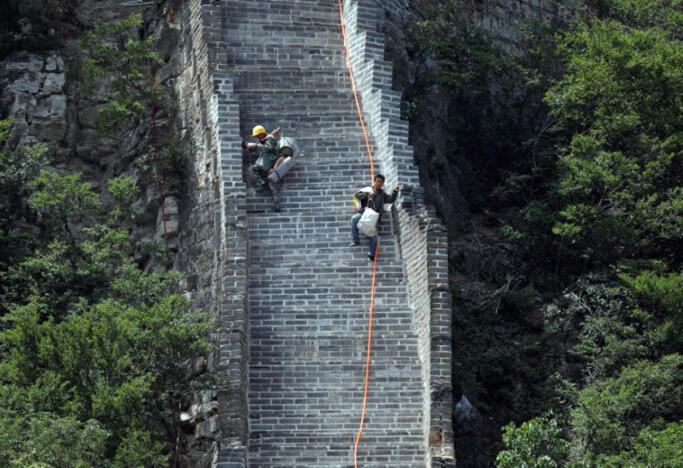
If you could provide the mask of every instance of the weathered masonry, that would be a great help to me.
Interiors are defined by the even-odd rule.
[[[177,86],[186,141],[193,145],[195,185],[180,240],[181,256],[198,304],[216,313],[218,349],[209,364],[222,378],[217,398],[217,412],[201,423],[220,432],[219,448],[212,464],[219,467],[349,467],[361,410],[371,271],[364,247],[349,248],[350,197],[355,189],[370,183],[369,165],[347,75],[337,0],[254,1],[236,0],[188,0],[182,4],[182,39],[187,45]],[[424,206],[406,124],[399,116],[400,95],[391,89],[392,65],[384,60],[383,11],[375,0],[347,0],[343,3],[353,65],[375,154],[377,170],[387,177],[387,189],[400,184],[402,193],[380,228],[374,336],[367,420],[359,452],[359,467],[454,466],[451,376],[451,300],[448,287],[446,234],[433,212]],[[286,178],[280,214],[270,211],[268,198],[247,185],[244,171],[251,160],[241,152],[241,141],[255,124],[277,127],[297,139],[305,156]]]

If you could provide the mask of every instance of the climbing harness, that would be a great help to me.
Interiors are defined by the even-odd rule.
[[[379,247],[379,242],[377,242],[375,248],[373,264],[373,268],[370,306],[365,370],[364,393],[361,418],[359,428],[355,439],[354,448],[354,467],[358,468],[357,456],[358,454],[358,448],[362,434],[366,414],[371,353],[372,341],[372,334],[374,303],[377,263]],[[374,180],[374,165],[372,152],[359,101],[359,99],[352,67],[344,19],[344,14],[342,0],[338,0],[340,16],[340,23],[347,63],[348,70],[359,120],[361,125],[369,158],[371,175],[371,184]]]

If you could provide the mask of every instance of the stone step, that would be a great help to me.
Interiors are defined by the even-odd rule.
[[[309,197],[301,197],[314,209],[301,213],[274,213],[269,217],[249,216],[250,227],[253,231],[253,239],[271,239],[275,238],[286,239],[294,237],[303,240],[305,235],[317,235],[324,238],[338,229],[346,233],[350,228],[350,220],[353,213],[348,205],[345,210],[330,210],[328,202],[335,202],[334,196],[317,203]],[[391,218],[391,212],[385,211],[378,226],[380,238],[390,234]],[[323,247],[342,246],[337,244],[328,244],[335,240],[328,237],[322,245],[316,240],[310,240],[311,244],[305,247]],[[283,188],[287,189],[286,182]]]
[[[310,49],[304,52],[294,51],[296,47],[283,49],[273,54],[267,59],[262,59],[257,50],[246,56],[233,56],[239,50],[229,50],[226,64],[231,72],[237,74],[244,71],[252,70],[255,68],[261,70],[265,73],[272,73],[280,67],[288,67],[299,66],[307,68],[318,67],[328,62],[332,68],[341,68],[343,61],[343,55],[339,53],[330,52],[326,54],[317,49]]]
[[[290,278],[299,270],[303,271],[301,279],[297,280],[292,279],[288,281],[287,274],[279,273],[280,268],[273,267],[270,271],[266,269],[269,265],[278,265],[277,260],[273,255],[264,255],[262,262],[254,262],[253,267],[249,272],[255,276],[257,275],[261,278],[253,278],[249,284],[254,287],[272,284],[274,289],[284,284],[290,284],[295,293],[302,295],[302,300],[308,300],[307,294],[337,294],[353,292],[354,288],[364,287],[361,291],[364,295],[370,284],[372,272],[372,263],[366,260],[357,261],[352,271],[344,274],[336,273],[325,275],[325,270],[320,268],[312,269],[291,269]],[[377,289],[380,295],[387,289],[392,292],[402,283],[396,277],[402,274],[400,265],[394,266],[390,263],[381,266],[382,271],[376,272],[376,279],[383,283]],[[320,280],[313,286],[310,275]],[[385,286],[384,282],[396,281],[396,283],[391,282]],[[388,252],[380,250],[380,254]]]
[[[312,333],[320,334],[323,338],[319,338],[324,341],[326,334],[335,334],[335,338],[343,339],[342,334],[348,334],[348,339],[353,340],[356,345],[360,344],[359,336],[365,336],[367,332],[367,325],[352,327],[349,321],[354,320],[358,321],[366,317],[357,317],[347,319],[347,322],[339,324],[342,320],[338,320],[334,324],[327,326],[310,327],[290,325],[285,325],[281,326],[288,330],[292,328],[294,332],[304,334],[301,338],[306,338]],[[264,338],[272,339],[280,336],[278,333],[278,328],[269,327],[260,332],[261,328],[254,331],[253,339],[256,339],[262,333]],[[336,358],[340,359],[341,353],[347,352],[345,348],[337,346],[329,346],[327,347],[335,349],[334,354],[322,352],[319,353],[322,358],[327,359]],[[272,352],[281,351],[280,347],[261,347],[257,342],[253,346],[253,353]],[[263,358],[260,354],[258,359],[254,359],[253,364],[267,362],[284,364],[281,357]],[[410,322],[404,324],[405,318],[393,320],[394,326],[409,326]],[[411,355],[403,359],[406,365],[410,365],[414,364],[414,356]],[[387,336],[392,340],[403,338],[392,334]],[[351,364],[346,356],[340,363]],[[394,363],[402,360],[400,358],[389,362]],[[383,335],[378,332],[377,337],[381,339]],[[383,367],[378,362],[378,367]]]
[[[305,291],[299,293],[313,282],[307,278],[301,280],[288,282],[284,279],[275,275],[262,275],[262,280],[255,279],[248,284],[256,288],[264,287],[272,284],[271,289],[274,296],[279,292],[283,293],[274,300],[290,301],[284,305],[296,304],[291,296],[287,297],[288,291],[287,285],[291,285],[291,289],[297,290],[297,294],[302,295],[302,307],[309,307],[313,303],[317,301],[321,302],[326,301],[333,308],[332,300],[339,299],[346,299],[346,294],[349,301],[360,299],[369,299],[368,295],[371,283],[371,278],[373,265],[368,260],[363,270],[357,273],[349,274],[342,278],[333,279],[329,276],[325,277],[322,271],[316,271],[310,274],[316,277],[321,277],[320,285],[310,289],[317,292],[309,294]],[[377,305],[404,301],[405,297],[400,292],[404,290],[402,282],[394,282],[395,274],[388,278],[378,272],[376,282],[382,282],[383,284],[376,286],[375,300]],[[339,306],[343,310],[347,303],[343,302]],[[256,295],[251,304],[258,304]],[[317,298],[326,293],[331,297]],[[396,294],[394,301],[388,294]],[[389,283],[385,287],[384,283]],[[262,295],[267,293],[262,291]],[[258,299],[263,303],[263,299]]]
[[[339,12],[337,2],[333,1],[325,2],[314,0],[302,0],[290,1],[282,0],[263,2],[255,2],[251,0],[231,0],[224,6],[224,14],[233,20],[224,25],[224,31],[239,26],[243,27],[256,24],[273,25],[286,24],[303,29],[315,25],[320,24],[325,26],[325,30],[334,32],[339,27]]]
[[[269,402],[277,400],[279,396],[277,392],[264,392],[264,401],[262,413],[259,417],[250,420],[250,425],[255,437],[261,432],[275,426],[282,430],[291,429],[292,433],[290,437],[283,439],[291,441],[301,437],[310,437],[309,433],[315,429],[317,439],[324,435],[343,438],[338,432],[341,427],[352,431],[356,430],[359,422],[351,419],[355,404],[351,406],[350,401],[361,401],[363,396],[362,387],[359,391],[354,392],[344,391],[333,392],[323,391],[319,392],[320,397],[307,397],[306,402],[311,405],[305,412],[285,412],[281,407],[287,407],[288,403],[299,404],[303,403],[303,395],[301,402],[294,398],[275,405]],[[391,427],[394,434],[398,435],[409,436],[414,422],[398,415],[375,421],[377,428],[368,430],[367,437],[381,436],[382,431],[379,424]],[[420,402],[416,401],[412,405],[404,403],[407,409],[412,408],[415,412],[419,411]],[[338,401],[332,405],[327,401],[334,399]],[[386,403],[390,403],[390,398],[387,398]],[[304,387],[298,391],[305,391]],[[336,422],[335,426],[329,423]]]
[[[280,250],[286,250],[289,244],[285,243],[267,242],[251,248],[250,252],[254,257],[253,265],[277,265],[294,261],[305,262],[312,256],[307,253],[284,254],[275,252],[280,249],[279,245],[285,246]],[[373,266],[367,257],[369,250],[361,238],[361,245],[352,250],[350,248],[332,256],[328,254],[320,260],[331,264],[336,261],[342,261],[350,258],[354,260],[356,267]],[[378,265],[383,271],[393,266],[398,270],[400,265],[395,259],[391,248],[381,244],[379,250],[377,261]],[[363,279],[356,280],[350,280],[345,284],[354,285],[358,282],[363,283]],[[382,280],[386,280],[387,273],[383,273],[379,276]],[[323,278],[322,272],[319,270],[310,274],[316,274]],[[346,272],[342,278],[353,275]],[[351,238],[349,233],[347,242],[350,242]],[[304,277],[305,282],[310,280]]]
[[[362,130],[354,107],[347,106],[349,110],[348,114],[338,112],[332,115],[322,114],[317,115],[305,110],[288,108],[277,113],[265,111],[255,112],[249,109],[248,100],[244,99],[242,103],[242,109],[240,114],[242,122],[241,134],[250,136],[253,125],[259,123],[263,125],[269,130],[279,127],[288,135],[297,138],[317,135],[317,133],[312,133],[311,129],[321,132],[326,130],[339,138],[342,136],[347,137],[362,136]],[[290,125],[281,124],[283,120],[294,122],[296,128],[302,129],[300,134],[293,132]],[[340,109],[347,104],[339,103],[337,105]],[[349,98],[349,103],[353,102]]]
[[[280,93],[286,93],[294,91],[307,91],[317,89],[333,90],[345,94],[350,88],[350,82],[346,68],[332,69],[328,67],[289,68],[281,67],[271,73],[267,73],[261,70],[247,70],[236,73],[235,91],[241,94],[246,93],[254,94],[258,91],[274,94],[274,90]]]
[[[266,97],[266,96],[253,97],[247,96],[240,96],[240,108],[248,107],[249,112],[241,112],[240,115],[248,119],[268,118],[275,119],[294,119],[304,117],[315,122],[318,116],[324,116],[328,119],[341,116],[348,116],[352,118],[356,115],[352,95],[340,97],[321,93],[315,94],[297,91],[292,94],[286,93]],[[294,94],[307,95],[305,103]],[[359,122],[356,116],[355,122]],[[277,125],[282,129],[282,125]]]
[[[339,49],[344,52],[343,43],[338,30],[330,28],[331,20],[324,18],[311,18],[308,24],[304,26],[296,24],[296,18],[284,16],[279,17],[269,16],[248,22],[233,22],[222,29],[222,40],[231,47],[267,47],[263,56],[268,58],[268,53],[285,47],[289,44],[295,45],[300,44],[314,46],[321,48]]]
[[[275,327],[270,327],[271,335],[262,330],[263,335],[256,335],[256,340],[254,344],[254,351],[262,352],[259,361],[264,362],[270,362],[275,361],[275,357],[272,353],[276,351],[282,353],[278,356],[282,361],[282,367],[276,370],[268,369],[262,366],[260,370],[264,373],[290,371],[301,365],[300,361],[307,361],[302,365],[318,369],[321,361],[347,366],[353,366],[358,362],[364,362],[361,351],[365,349],[365,336],[356,334],[351,332],[332,334],[328,332],[320,332],[320,338],[310,342],[311,336],[306,333],[279,330]],[[403,350],[416,345],[416,339],[405,334],[397,333],[382,332],[383,328],[389,328],[385,323],[377,323],[377,338],[373,342],[373,357],[378,366],[373,366],[373,372],[378,373],[377,378],[381,377],[388,365],[405,360],[409,366],[417,366],[416,362],[411,360],[415,356],[410,352],[402,353],[398,348],[396,353],[385,356],[380,352],[396,347],[396,343],[391,342],[395,339],[405,339],[401,343]],[[327,358],[325,352],[330,353]],[[258,318],[254,322],[259,323]],[[323,381],[318,385],[324,385]],[[307,344],[312,346],[303,346]]]
[[[349,266],[335,267],[333,262],[321,262],[319,267],[294,267],[280,266],[289,264],[289,257],[286,262],[278,262],[278,258],[263,248],[254,254],[262,253],[262,257],[255,262],[249,272],[255,277],[248,283],[254,287],[267,284],[274,284],[276,288],[289,281],[296,294],[305,295],[312,292],[332,294],[352,288],[368,285],[372,275],[372,263],[364,259],[354,261]],[[387,263],[383,264],[381,270],[376,272],[376,279],[382,281],[378,288],[380,292],[387,288],[393,292],[395,285],[401,285],[402,266],[393,259],[389,258],[390,250],[385,248],[378,253],[387,255]],[[293,279],[293,275],[301,275],[301,279]],[[316,284],[312,284],[311,276],[315,276]],[[355,253],[349,251],[346,260]],[[355,250],[363,250],[361,246]],[[282,270],[288,270],[284,274]]]
[[[284,185],[281,191],[281,213],[276,213],[272,211],[272,196],[269,194],[260,194],[256,197],[251,198],[247,200],[247,211],[249,215],[260,216],[272,215],[293,216],[304,216],[310,214],[311,210],[311,203],[310,199],[301,200],[297,194],[296,187],[288,186],[286,179]],[[342,235],[342,241],[347,243],[352,239],[344,237],[346,232],[350,237],[350,221],[353,214],[351,209],[352,205],[352,194],[346,193],[340,194],[336,201],[334,198],[325,203],[325,209],[331,211],[336,211],[344,214],[344,220],[326,227],[337,229]],[[382,218],[380,229],[389,222]]]
[[[353,95],[351,89],[333,88],[290,89],[286,88],[282,88],[257,90],[251,89],[239,92],[239,98],[248,100],[251,103],[261,103],[267,105],[277,105],[273,98],[279,97],[288,101],[292,105],[300,104],[303,108],[322,100],[327,101],[336,101],[336,103],[348,103],[349,107],[353,106]]]

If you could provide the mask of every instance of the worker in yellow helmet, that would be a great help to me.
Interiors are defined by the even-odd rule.
[[[281,134],[280,128],[273,130],[269,135],[263,125],[258,125],[253,128],[251,136],[259,141],[255,143],[243,144],[243,148],[258,153],[258,157],[254,164],[249,168],[250,177],[253,183],[258,189],[263,190],[269,188],[273,198],[273,207],[274,211],[280,211],[280,195],[282,182],[271,183],[267,178],[286,158],[278,155],[278,140]]]

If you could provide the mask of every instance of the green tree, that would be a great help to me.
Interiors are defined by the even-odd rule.
[[[54,32],[59,25],[59,20],[72,12],[75,7],[76,0],[5,0],[0,5],[0,59],[17,50],[44,50],[55,49],[55,42],[59,36]]]
[[[607,17],[633,27],[644,28],[657,27],[666,29],[679,39],[683,24],[683,13],[680,0],[593,0],[591,6],[597,9],[598,14],[603,17]]]
[[[107,22],[99,21],[95,29],[85,32],[79,40],[79,45],[85,56],[81,65],[83,74],[82,92],[91,91],[95,85],[103,80],[105,84],[107,104],[99,112],[96,124],[100,133],[110,133],[124,125],[130,127],[140,124],[150,116],[152,106],[158,106],[161,101],[161,93],[149,80],[153,66],[164,62],[154,50],[154,45],[158,39],[155,35],[141,38],[142,18],[139,13],[120,20]]]
[[[8,328],[0,333],[0,343],[6,350],[6,356],[0,364],[0,377],[13,397],[0,401],[0,406],[14,411],[20,420],[22,407],[56,415],[76,418],[82,421],[94,420],[108,431],[105,454],[109,458],[131,450],[130,431],[136,431],[154,441],[173,440],[171,413],[190,392],[189,378],[178,365],[183,359],[207,352],[209,347],[205,337],[209,327],[208,317],[190,311],[186,300],[176,294],[154,304],[133,307],[121,302],[107,300],[85,308],[81,313],[72,315],[57,323],[50,315],[50,307],[40,303],[38,297],[25,306],[15,308],[4,318]],[[145,445],[144,457],[159,457],[165,447],[157,443]]]
[[[588,385],[580,391],[572,417],[571,428],[576,435],[572,442],[576,458],[586,458],[593,462],[596,456],[616,454],[633,449],[632,442],[641,430],[662,420],[677,423],[683,403],[683,357],[678,354],[664,356],[659,362],[640,361],[623,369],[617,377],[600,380]]]
[[[561,148],[560,177],[555,188],[564,203],[559,212],[562,218],[552,230],[591,258],[607,263],[629,256],[657,256],[667,252],[674,253],[683,229],[681,213],[681,152],[683,148],[683,124],[680,117],[683,91],[683,49],[679,41],[672,39],[666,31],[656,28],[644,30],[627,27],[614,21],[596,19],[588,24],[582,24],[565,36],[562,48],[567,57],[567,75],[547,93],[546,99],[556,120],[555,130],[568,136],[569,142]]]
[[[80,64],[80,90],[86,96],[97,90],[104,92],[106,104],[99,110],[95,125],[100,135],[114,135],[118,132],[143,129],[135,164],[140,168],[146,182],[158,184],[160,193],[181,191],[187,160],[185,153],[175,137],[172,129],[168,129],[170,106],[163,98],[166,93],[155,79],[155,73],[165,62],[154,49],[159,37],[147,34],[140,14],[134,14],[120,20],[97,23],[95,28],[84,33],[78,42],[83,58]]]
[[[676,440],[680,409],[681,300],[682,288],[680,271],[683,195],[681,184],[683,65],[680,40],[681,4],[676,0],[600,0],[587,2],[597,9],[598,17],[582,16],[566,31],[549,31],[542,25],[530,25],[534,40],[523,45],[518,59],[488,52],[469,31],[472,25],[453,4],[440,7],[438,16],[419,24],[420,42],[435,65],[416,89],[427,94],[431,84],[440,84],[450,126],[447,156],[432,152],[438,165],[427,167],[440,175],[461,159],[472,160],[480,194],[474,206],[485,210],[487,226],[498,225],[501,249],[492,249],[494,241],[475,239],[482,251],[505,258],[491,265],[508,264],[507,271],[480,267],[472,280],[500,284],[502,276],[516,279],[516,291],[532,297],[525,301],[503,300],[488,304],[497,294],[477,304],[458,304],[453,335],[461,352],[453,371],[479,409],[519,420],[554,406],[561,417],[551,424],[545,416],[506,430],[507,449],[498,459],[505,466],[631,466],[674,466],[682,446]],[[516,406],[520,394],[552,381],[545,371],[550,367],[558,370],[556,390]],[[533,322],[523,323],[537,309],[545,310],[546,330],[534,337]],[[462,274],[461,253],[454,251],[452,267]],[[481,137],[487,149],[477,153],[472,142]],[[457,127],[458,118],[467,119],[474,130]],[[469,241],[466,228],[458,246]],[[484,399],[491,388],[496,398]],[[467,295],[481,297],[480,289]]]
[[[569,442],[561,438],[561,428],[554,416],[550,414],[541,417],[534,418],[518,427],[512,422],[504,428],[503,439],[506,449],[500,452],[496,459],[496,466],[500,468],[554,468],[566,466],[569,453]]]
[[[39,169],[47,160],[45,156],[47,149],[46,145],[39,144],[28,146],[24,146],[18,151],[11,151],[4,147],[13,121],[9,118],[0,121],[0,276],[12,264],[23,256],[37,234],[33,224],[34,217],[27,203],[27,198],[31,190],[30,183],[38,173]]]
[[[81,182],[79,174],[61,175],[48,171],[43,171],[30,183],[34,190],[27,204],[39,214],[43,244],[11,267],[6,275],[9,283],[13,285],[6,295],[5,301],[18,303],[33,295],[48,299],[53,306],[53,314],[60,319],[80,301],[97,301],[105,296],[114,278],[124,263],[129,262],[132,252],[130,236],[127,231],[104,222],[101,203],[90,184]]]
[[[95,466],[107,466],[103,453],[108,434],[98,422],[93,420],[82,422],[72,417],[60,417],[56,414],[29,410],[22,414],[0,406],[0,424],[3,430],[0,436],[0,467],[11,466],[20,467],[33,466],[66,466],[84,468]],[[0,399],[5,400],[3,394],[9,388],[0,388]]]
[[[116,226],[119,216],[106,216],[99,198],[88,184],[80,181],[79,175],[64,175],[43,171],[28,183],[34,189],[27,205],[38,213],[37,221],[48,242],[9,267],[7,277],[10,281],[4,299],[9,311],[3,316],[0,331],[0,419],[9,430],[0,440],[0,451],[11,464],[40,463],[62,466],[132,466],[163,466],[177,431],[174,422],[178,410],[190,396],[194,383],[180,364],[211,349],[207,337],[211,322],[206,314],[195,311],[177,289],[179,277],[176,273],[144,272],[136,261],[128,232]],[[108,183],[120,214],[129,213],[134,187],[130,179],[124,178]],[[36,454],[34,448],[41,443],[47,444],[45,450]]]
[[[603,467],[614,468],[627,466],[632,467],[650,467],[675,468],[680,465],[680,461],[683,457],[683,425],[680,421],[668,424],[663,429],[649,428],[643,429],[637,436],[630,450],[622,452],[617,455],[604,455],[597,458],[596,464]]]

